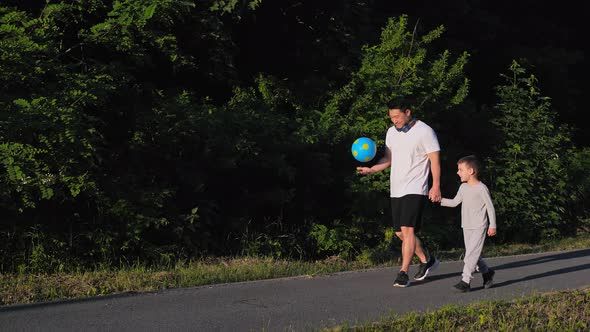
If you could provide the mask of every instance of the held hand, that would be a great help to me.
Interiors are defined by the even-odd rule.
[[[496,229],[494,228],[489,228],[487,232],[488,236],[492,237],[496,235]]]
[[[374,172],[371,168],[365,167],[357,167],[357,174],[364,175],[366,175]]]
[[[441,195],[440,188],[436,187],[432,187],[429,192],[429,199],[433,202],[441,202],[442,197]]]

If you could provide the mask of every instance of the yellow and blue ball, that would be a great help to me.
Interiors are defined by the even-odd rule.
[[[371,139],[366,137],[361,137],[356,139],[352,145],[351,149],[353,157],[357,160],[361,162],[366,162],[370,161],[375,157],[376,153],[376,146],[375,142]]]

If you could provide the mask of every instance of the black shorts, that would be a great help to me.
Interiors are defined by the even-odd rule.
[[[400,197],[391,197],[391,206],[393,226],[395,232],[401,232],[401,226],[412,227],[414,228],[414,232],[416,233],[420,230],[422,222],[422,215],[427,203],[428,199],[425,195],[410,194]]]

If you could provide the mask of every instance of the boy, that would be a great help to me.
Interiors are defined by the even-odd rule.
[[[494,207],[487,186],[478,179],[480,168],[480,164],[478,160],[475,156],[472,155],[461,158],[457,163],[458,169],[457,173],[460,178],[462,183],[455,198],[451,199],[442,198],[441,202],[441,206],[452,207],[462,204],[461,211],[461,222],[463,230],[465,247],[466,251],[464,261],[464,266],[462,276],[462,280],[454,286],[459,292],[466,292],[470,291],[470,282],[477,266],[482,274],[484,283],[484,288],[490,288],[493,283],[493,279],[495,272],[487,266],[481,255],[486,235],[491,236],[496,236],[496,223]]]

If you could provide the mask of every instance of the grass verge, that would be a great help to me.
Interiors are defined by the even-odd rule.
[[[0,274],[0,305],[10,305],[69,299],[78,299],[92,296],[122,293],[152,291],[173,288],[192,287],[220,283],[248,281],[295,276],[311,276],[346,271],[399,265],[399,259],[377,264],[366,260],[349,262],[337,257],[333,257],[322,261],[312,262],[278,260],[270,258],[249,258],[211,259],[178,264],[171,268],[159,270],[140,266],[127,267],[114,270],[105,269],[85,272],[46,274]],[[590,233],[580,237],[564,239],[539,245],[523,245],[519,244],[490,246],[486,247],[486,257],[564,250],[590,248]],[[464,250],[458,249],[436,253],[438,257],[445,260],[459,260]]]
[[[447,306],[435,311],[424,313],[411,313],[396,317],[385,318],[379,321],[351,327],[343,326],[322,330],[331,332],[350,331],[504,331],[508,332],[517,331],[588,331],[590,327],[590,289],[583,290],[563,291],[535,296],[512,301],[479,302],[466,306]]]

